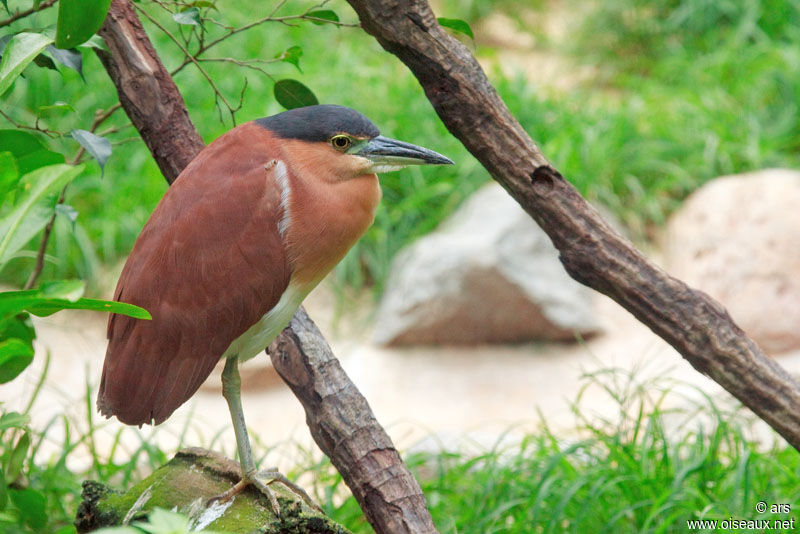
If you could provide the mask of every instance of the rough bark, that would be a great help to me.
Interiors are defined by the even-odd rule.
[[[133,7],[126,1],[114,1],[111,5],[105,23],[98,32],[108,46],[109,52],[98,51],[98,55],[117,89],[120,102],[150,151],[168,183],[172,183],[181,171],[205,145],[191,121],[183,98],[169,73],[161,62],[143,28]]]
[[[304,405],[312,435],[322,450],[341,471],[344,478],[377,533],[427,533],[436,532],[420,488],[375,417],[366,401],[339,365],[323,336],[301,308],[272,351],[273,363]],[[172,182],[204,145],[190,120],[182,97],[152,46],[129,0],[113,0],[107,19],[100,31],[111,53],[101,53],[101,59],[117,89],[121,104],[147,145],[168,182]]]
[[[551,238],[568,273],[577,280],[611,297],[681,353],[696,369],[712,378],[767,422],[795,448],[800,450],[800,385],[780,366],[762,352],[733,321],[722,306],[705,294],[672,277],[647,259],[626,240],[612,229],[563,177],[552,168],[528,135],[510,113],[467,48],[442,30],[425,0],[348,0],[360,17],[363,28],[377,39],[384,48],[402,60],[418,79],[430,101],[446,126],[538,223]]]
[[[374,416],[366,400],[350,381],[326,342],[306,313],[301,309],[294,316],[289,326],[272,344],[269,349],[274,367],[300,400],[306,411],[307,423],[316,442],[328,455],[345,480],[376,531],[390,533],[436,533],[425,504],[425,499],[417,482],[405,467],[398,453]]]

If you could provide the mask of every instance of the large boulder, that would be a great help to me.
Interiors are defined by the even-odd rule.
[[[490,183],[471,196],[459,210],[433,233],[420,239],[396,256],[378,313],[375,332],[375,342],[388,345],[505,343],[538,340],[573,340],[576,332],[589,336],[601,328],[592,308],[592,292],[567,276],[549,238],[507,193],[497,183]]]
[[[739,175],[717,178],[693,193],[670,219],[666,228],[664,248],[667,267],[671,273],[714,297],[726,307],[735,321],[768,353],[777,353],[800,348],[800,222],[800,172],[782,169],[772,169]]]

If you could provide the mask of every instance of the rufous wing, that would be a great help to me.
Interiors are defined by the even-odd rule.
[[[114,298],[146,308],[152,315],[151,322],[112,314],[108,326],[109,341],[96,405],[103,415],[117,417],[121,422],[136,425],[162,422],[195,393],[232,341],[254,324],[277,303],[288,284],[290,273],[279,227],[282,215],[281,188],[275,177],[274,158],[279,156],[270,133],[251,122],[233,129],[200,152],[169,189],[143,229],[123,269]]]

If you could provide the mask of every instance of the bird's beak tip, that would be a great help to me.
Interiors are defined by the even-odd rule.
[[[376,163],[404,166],[409,165],[454,165],[452,160],[430,149],[382,136],[377,136],[369,141],[357,154],[365,157]]]

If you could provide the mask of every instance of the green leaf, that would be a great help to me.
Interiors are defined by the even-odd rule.
[[[211,1],[205,0],[199,0],[197,1],[192,2],[188,5],[193,6],[200,8],[208,8],[213,9],[218,11],[218,9],[215,4],[216,3]]]
[[[41,113],[55,110],[66,110],[74,112],[74,109],[69,103],[61,101],[57,101],[52,104],[48,105],[39,106],[37,110]]]
[[[202,23],[200,17],[200,11],[198,7],[190,7],[172,15],[173,19],[179,24],[186,25],[193,25],[198,27],[202,27]]]
[[[474,35],[469,24],[465,21],[460,19],[442,18],[438,18],[437,20],[440,25],[453,31],[459,33],[466,35],[471,39],[474,40]]]
[[[63,155],[49,150],[37,136],[28,132],[17,130],[0,130],[0,151],[8,151],[12,153],[17,160],[18,170],[19,175],[24,175],[35,169],[45,166],[59,163],[63,163],[65,159]]]
[[[33,62],[36,65],[41,68],[46,68],[52,70],[58,71],[55,63],[53,59],[42,53],[35,58]]]
[[[0,383],[5,383],[9,382],[18,376],[33,360],[34,350],[31,344],[16,338],[12,338],[0,342]]]
[[[83,165],[75,166],[62,164],[43,167],[25,175],[22,180],[26,182],[27,189],[21,193],[13,209],[0,220],[0,266],[10,260],[16,252],[20,249],[39,231],[45,226],[55,205],[55,200],[51,204],[45,200],[48,194],[61,188],[68,183],[83,170]]]
[[[61,49],[71,49],[90,39],[102,25],[105,19],[111,0],[60,0],[56,28],[55,45]]]
[[[79,213],[75,208],[67,204],[56,204],[55,211],[58,216],[65,217],[69,220],[72,226],[74,232],[76,222],[78,217]]]
[[[38,316],[47,316],[64,309],[81,309],[121,314],[140,319],[151,319],[150,314],[144,309],[128,303],[85,298],[77,298],[77,292],[80,282],[60,282],[47,285],[38,290],[10,291],[0,293],[0,317],[6,317],[15,315],[23,311],[27,311]]]
[[[4,49],[2,59],[0,59],[0,95],[6,92],[15,80],[22,72],[28,64],[36,58],[46,46],[53,42],[52,38],[39,33],[22,32],[13,36]]]
[[[27,313],[17,313],[13,315],[4,315],[0,314],[0,341],[12,338],[20,339],[28,343],[32,343],[36,336],[30,317]]]
[[[47,521],[46,506],[46,500],[43,494],[38,491],[30,489],[15,489],[11,488],[9,492],[11,500],[18,509],[24,522],[29,526],[35,529],[41,529],[45,526]]]
[[[30,423],[30,416],[26,414],[22,414],[17,412],[5,412],[0,417],[0,431],[4,431],[11,428],[24,428]]]
[[[291,79],[278,80],[274,85],[274,94],[276,101],[286,109],[290,109],[318,104],[318,99],[311,90],[299,81]]]
[[[7,479],[12,483],[18,479],[23,470],[25,461],[27,457],[31,442],[30,436],[28,431],[24,431],[17,442],[16,446],[12,450],[5,467],[5,474]]]
[[[85,290],[85,283],[80,280],[68,280],[64,281],[49,282],[42,284],[38,291],[42,297],[60,299],[65,299],[74,302],[81,298]]]
[[[11,14],[10,10],[8,9],[7,0],[0,0],[0,3],[1,1],[3,5],[9,15]]]
[[[45,49],[52,55],[55,61],[77,72],[83,80],[82,65],[82,54],[75,49],[61,49],[51,45]]]
[[[275,56],[277,58],[284,62],[292,64],[302,73],[302,69],[300,68],[299,61],[303,53],[302,47],[298,46],[293,46],[288,48],[284,51]]]
[[[339,17],[334,11],[330,10],[314,10],[306,13],[306,17],[317,19],[323,19],[321,20],[311,20],[312,23],[316,25],[323,25],[328,23],[322,21],[339,22]]]
[[[101,169],[101,179],[104,174],[104,167],[106,162],[112,151],[111,143],[105,138],[94,134],[85,130],[76,129],[71,131],[71,134],[74,139],[79,142],[84,149],[98,161]]]
[[[90,49],[100,50],[108,52],[109,51],[104,41],[101,37],[97,35],[93,35],[90,39],[79,45],[79,48],[83,48]]]
[[[0,152],[0,205],[2,204],[6,194],[14,188],[19,177],[17,160],[10,151]]]

